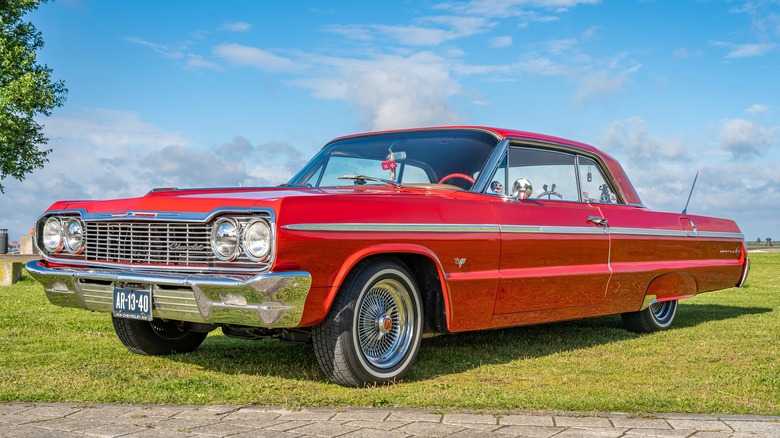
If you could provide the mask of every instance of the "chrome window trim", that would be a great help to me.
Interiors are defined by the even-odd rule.
[[[495,147],[492,155],[488,159],[477,180],[470,191],[478,193],[485,193],[488,187],[489,182],[497,170],[503,158],[507,152],[509,147],[510,139],[502,139]]]

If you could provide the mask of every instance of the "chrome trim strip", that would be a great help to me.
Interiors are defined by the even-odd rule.
[[[689,236],[684,230],[666,230],[639,228],[584,226],[586,227],[568,226],[522,225],[460,224],[405,224],[383,223],[304,223],[300,224],[290,224],[280,227],[286,230],[297,231],[324,231],[347,232],[424,232],[445,233],[468,232],[487,233],[492,232],[542,234],[605,234],[668,237],[703,237],[737,239],[744,240],[744,235],[737,233],[711,232],[700,232],[695,236]]]
[[[84,221],[121,221],[130,218],[145,221],[180,222],[209,222],[218,215],[231,214],[241,215],[242,214],[265,213],[269,215],[273,223],[276,219],[275,212],[272,208],[258,207],[222,207],[208,212],[175,212],[142,210],[120,211],[101,213],[88,213],[84,208],[78,208],[62,210],[55,210],[47,211],[38,218],[36,222],[42,218],[47,216],[58,215],[79,214]]]
[[[383,223],[313,223],[309,224],[290,224],[282,226],[283,229],[295,231],[334,231],[357,232],[448,232],[452,233],[459,232],[494,233],[500,231],[499,226],[488,224],[405,224]]]
[[[470,191],[478,193],[484,193],[489,183],[501,162],[509,146],[509,139],[503,139],[494,147],[494,151],[488,159],[477,180]]]
[[[153,292],[153,317],[216,324],[233,324],[274,328],[290,328],[298,326],[302,318],[304,305],[312,283],[311,274],[302,271],[260,274],[252,276],[188,274],[180,275],[162,272],[139,273],[125,270],[94,270],[47,266],[38,259],[27,263],[25,267],[32,277],[43,285],[47,297],[52,304],[104,312],[112,312],[113,289],[118,285],[130,284],[134,287],[149,288]],[[246,305],[226,304],[225,295],[239,295],[245,297]],[[194,311],[183,311],[188,308]],[[177,288],[174,292],[169,288]]]
[[[746,265],[743,273],[738,284],[735,286],[738,288],[742,288],[744,285],[747,279],[749,273],[750,267],[750,259],[746,255],[745,260],[745,265]]]

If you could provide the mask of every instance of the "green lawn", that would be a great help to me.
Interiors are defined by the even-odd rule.
[[[752,268],[747,287],[704,294],[681,303],[673,330],[650,335],[636,335],[623,330],[619,315],[550,325],[443,336],[425,340],[416,364],[404,382],[393,386],[362,389],[343,388],[328,382],[320,371],[311,348],[274,341],[244,341],[231,339],[214,332],[195,353],[163,357],[145,357],[129,353],[114,335],[109,315],[52,306],[45,298],[41,287],[27,276],[13,287],[0,287],[0,401],[269,405],[293,408],[305,406],[357,406],[414,407],[442,409],[619,411],[636,413],[681,412],[780,415],[780,253],[751,254]]]

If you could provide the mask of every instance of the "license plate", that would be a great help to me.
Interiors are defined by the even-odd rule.
[[[147,290],[140,290],[119,288],[115,288],[113,296],[113,315],[120,318],[134,319],[150,321],[153,319],[152,314],[152,306],[151,291]]]

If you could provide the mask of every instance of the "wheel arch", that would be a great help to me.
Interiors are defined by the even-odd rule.
[[[384,257],[395,258],[404,264],[411,272],[420,290],[424,312],[423,333],[441,333],[448,332],[450,311],[449,304],[449,295],[444,273],[439,258],[429,249],[419,245],[408,245],[382,244],[364,248],[348,257],[334,275],[325,303],[326,312],[330,311],[337,293],[348,275],[358,264],[366,260]]]

